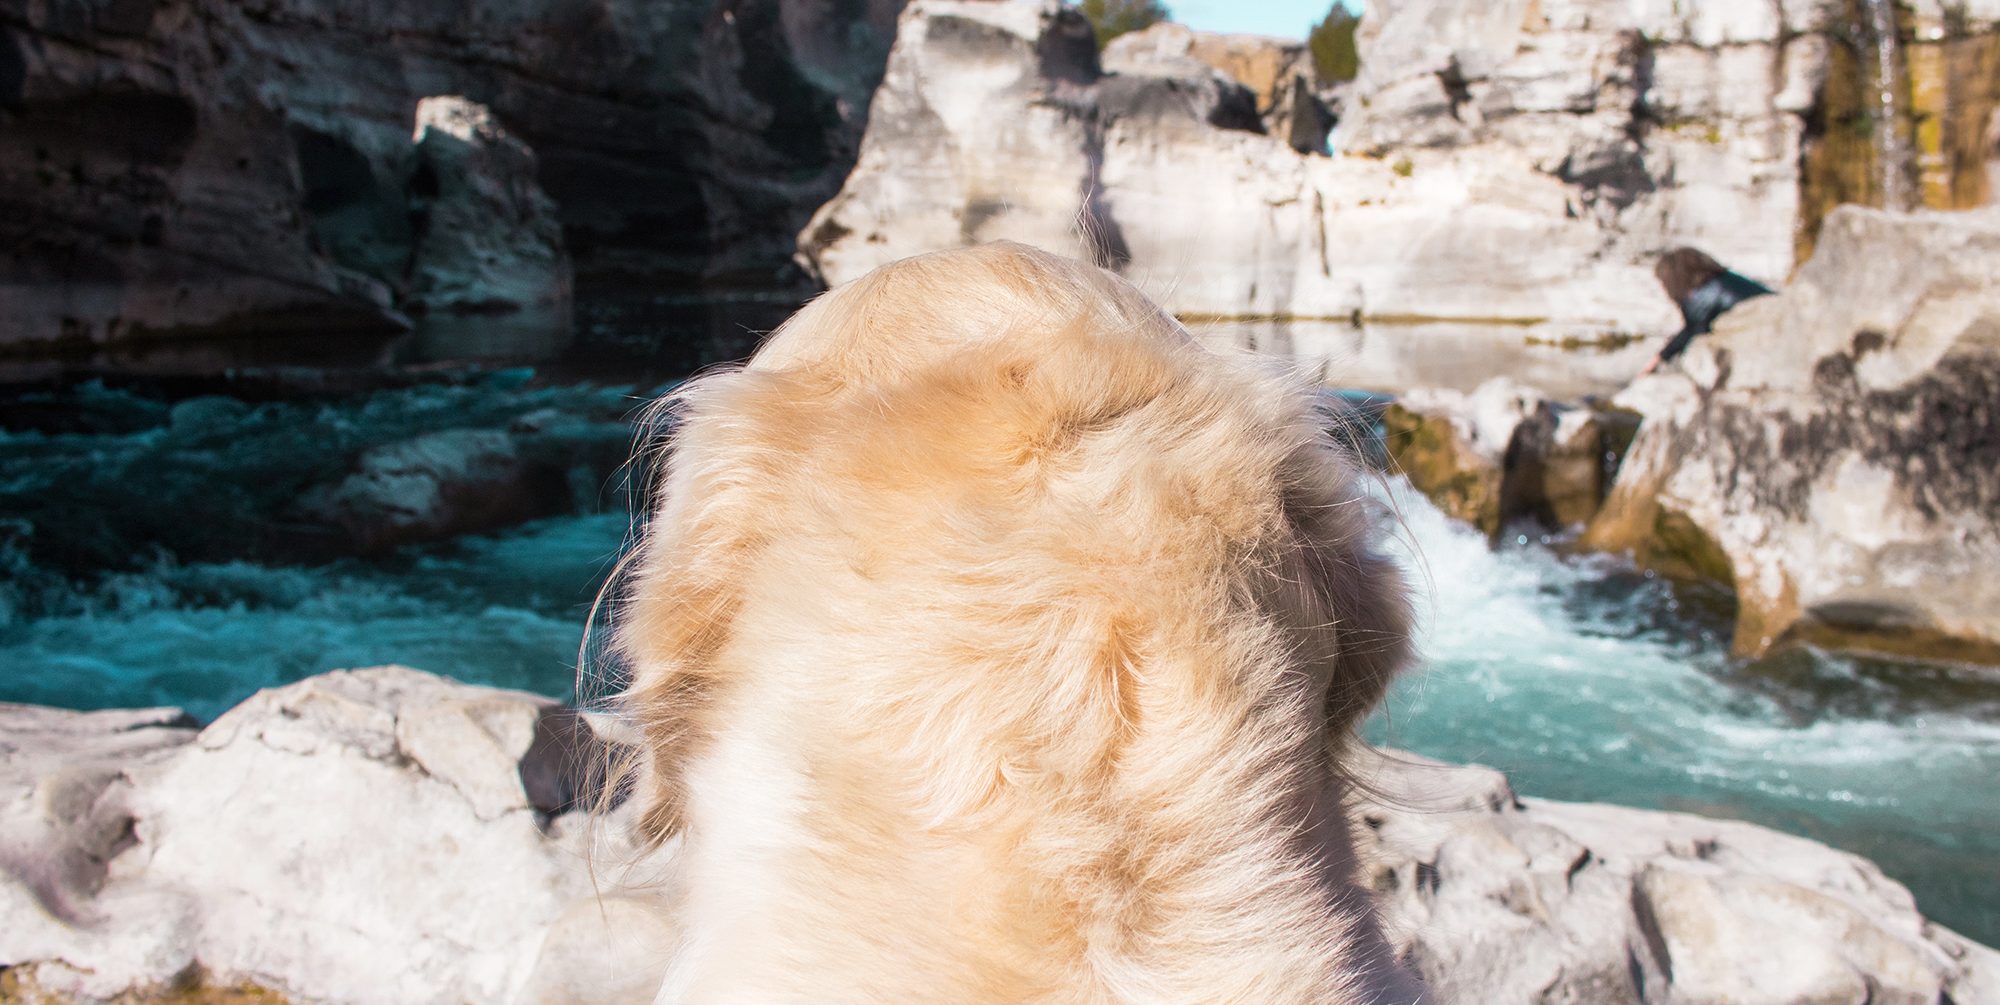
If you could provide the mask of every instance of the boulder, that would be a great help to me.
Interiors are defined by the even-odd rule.
[[[333,474],[311,483],[277,507],[285,530],[277,542],[293,553],[310,557],[387,551],[403,545],[496,531],[538,518],[592,510],[603,503],[606,492],[628,487],[619,474],[631,457],[630,427],[610,416],[544,408],[514,416],[504,425],[436,430],[363,448]]]
[[[1438,764],[1413,755],[1390,752],[1361,777],[1383,793],[1359,807],[1361,842],[1392,936],[1441,1001],[1749,1005],[1973,1002],[2000,1000],[2000,954],[1924,920],[1906,889],[1864,859],[1752,825],[1679,814],[1517,797],[1498,771]]]
[[[591,731],[547,725],[575,716],[536,696],[463,685],[416,671],[388,667],[330,673],[252,697],[198,734],[182,729],[168,751],[118,750],[114,763],[129,781],[119,816],[101,819],[71,807],[80,832],[119,836],[99,883],[60,907],[21,882],[22,872],[8,862],[0,961],[18,988],[70,1002],[97,1002],[171,985],[261,989],[295,1002],[459,1003],[651,1001],[613,987],[619,983],[657,986],[661,968],[649,961],[671,934],[647,885],[660,875],[626,840],[622,817],[593,828],[583,813],[564,813],[560,791],[523,781],[553,771],[575,781],[600,748],[546,741],[551,736],[588,739]],[[9,801],[21,792],[9,776]],[[620,969],[604,973],[611,953]]]
[[[655,849],[633,846],[629,805],[591,821],[604,745],[627,742],[618,730],[532,695],[464,685],[402,667],[333,672],[256,695],[196,734],[174,710],[88,713],[0,706],[0,990],[14,1000],[79,1004],[140,1000],[169,988],[198,1002],[402,1003],[518,1002],[527,1005],[643,1005],[652,1001],[679,933],[672,914],[676,842]],[[1906,890],[1863,859],[1755,826],[1676,814],[1518,798],[1499,773],[1392,754],[1360,771],[1372,792],[1355,806],[1359,850],[1399,951],[1430,980],[1439,1001],[1706,1003],[1995,1001],[2000,992],[2000,954],[1923,920]]]
[[[1696,340],[1680,371],[1639,381],[1619,398],[1646,416],[1608,502],[1585,536],[1592,546],[1632,552],[1642,563],[1733,585],[1740,609],[1734,647],[1746,655],[1797,642],[1971,662],[2000,662],[2000,589],[1990,573],[2000,559],[2000,291],[2000,210],[1898,214],[1846,206],[1828,218],[1816,253],[1782,294],[1749,302],[1721,319],[1714,334]]]
[[[1395,468],[1448,515],[1473,524],[1492,537],[1517,519],[1531,519],[1554,531],[1583,525],[1597,513],[1629,435],[1629,422],[1609,409],[1552,402],[1537,390],[1500,376],[1467,393],[1437,389],[1419,389],[1406,393],[1384,412],[1384,444]]]
[[[502,430],[458,429],[436,432],[366,450],[355,459],[352,471],[339,480],[310,487],[295,500],[292,517],[338,530],[343,539],[340,550],[347,552],[381,552],[406,544],[492,531],[538,517],[566,511],[572,502],[566,467],[535,462],[523,456],[514,438]]]
[[[485,313],[543,307],[566,316],[571,293],[571,270],[554,204],[538,183],[535,153],[509,131],[482,105],[457,96],[425,97],[417,106],[410,188],[415,229],[405,301],[411,311]]]

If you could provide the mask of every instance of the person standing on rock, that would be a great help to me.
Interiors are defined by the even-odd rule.
[[[1744,300],[1775,292],[1762,284],[1727,269],[1710,256],[1694,248],[1682,246],[1663,254],[1654,272],[1682,313],[1685,326],[1642,368],[1641,375],[1650,374],[1662,364],[1679,356],[1696,336],[1709,332],[1715,319]]]

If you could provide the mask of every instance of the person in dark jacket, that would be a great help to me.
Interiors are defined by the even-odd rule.
[[[1707,254],[1690,247],[1678,247],[1664,254],[1655,268],[1656,276],[1682,313],[1685,325],[1653,358],[1640,373],[1647,374],[1681,354],[1696,336],[1709,332],[1715,319],[1744,300],[1774,292],[1769,287],[1727,269]]]

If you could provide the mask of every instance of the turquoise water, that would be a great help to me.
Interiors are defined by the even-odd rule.
[[[516,375],[299,401],[244,402],[210,397],[173,405],[136,393],[87,386],[41,402],[9,402],[0,460],[0,699],[92,708],[173,703],[210,718],[253,691],[335,667],[399,662],[477,682],[570,695],[585,613],[628,528],[618,474],[584,454],[622,451],[640,392],[622,387],[550,386]],[[1420,589],[1422,667],[1399,684],[1370,738],[1439,758],[1501,767],[1524,794],[1694,811],[1766,823],[1869,856],[1911,887],[1933,918],[1991,944],[2000,939],[2000,684],[1951,669],[1872,664],[1808,653],[1749,667],[1724,659],[1724,624],[1711,608],[1604,556],[1573,558],[1532,539],[1494,549],[1396,482],[1383,495],[1399,517],[1399,549]],[[567,417],[582,444],[569,507],[499,534],[458,538],[366,558],[314,555],[309,536],[281,532],[289,500],[363,448],[447,428],[505,429],[550,413]]]

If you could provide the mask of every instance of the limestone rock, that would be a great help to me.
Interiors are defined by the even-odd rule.
[[[533,307],[566,311],[571,293],[571,270],[554,204],[538,184],[535,152],[507,130],[485,106],[454,95],[424,98],[417,106],[411,188],[412,210],[418,220],[406,299],[411,310],[491,313]]]
[[[1360,807],[1362,843],[1392,936],[1423,973],[1438,1001],[1773,1005],[1799,1003],[1987,1001],[2000,977],[2000,954],[1923,920],[1907,891],[1864,859],[1751,825],[1670,813],[1519,798],[1496,771],[1440,765],[1412,755],[1392,754],[1365,778],[1391,796]]]
[[[130,805],[134,772],[154,764],[195,736],[195,722],[177,708],[78,712],[30,706],[0,704],[0,816],[0,913],[29,912],[55,919],[80,917],[105,882],[108,863],[133,843]],[[0,957],[0,968],[12,962]]]
[[[192,1000],[305,1003],[607,1005],[650,1003],[681,934],[674,921],[675,842],[651,852],[629,845],[629,806],[593,824],[573,807],[591,803],[589,766],[624,735],[532,695],[464,685],[401,667],[334,672],[256,695],[196,734],[174,710],[87,713],[0,706],[0,990],[75,1005],[137,1000],[169,986],[245,990]],[[1364,768],[1363,779],[1384,795],[1356,805],[1358,846],[1400,952],[1427,976],[1438,1000],[1609,1003],[1856,1001],[1915,1003],[1994,1001],[2000,989],[2000,954],[1924,921],[1905,890],[1863,859],[1750,825],[1675,814],[1518,798],[1499,773],[1397,756]]]
[[[1180,314],[1538,322],[1571,334],[1672,331],[1676,316],[1649,272],[1662,246],[1700,244],[1751,275],[1775,282],[1790,271],[1803,217],[1799,161],[1840,13],[1803,1],[1748,13],[1719,0],[1667,7],[1586,0],[1488,5],[1468,16],[1459,4],[1414,0],[1385,4],[1362,23],[1362,76],[1343,97],[1332,157],[1303,155],[1268,115],[1260,129],[1226,128],[1190,113],[1168,122],[1122,119],[1098,97],[1139,75],[1195,94],[1218,66],[1240,75],[1263,102],[1282,101],[1283,79],[1264,90],[1266,58],[1240,59],[1185,28],[1159,25],[1108,46],[1101,76],[1047,61],[1066,29],[1062,9],[1035,1],[926,0],[908,6],[854,174],[801,237],[801,261],[830,282],[912,253],[1003,236],[1094,258],[1124,272]]]
[[[1633,551],[1643,563],[1731,583],[1740,601],[1736,648],[1750,654],[1793,641],[1980,662],[2000,661],[2000,593],[1990,574],[2000,555],[2000,293],[1991,278],[2000,267],[2000,210],[1899,215],[1849,206],[1829,217],[1817,252],[1783,294],[1748,303],[1723,319],[1714,334],[1697,340],[1682,372],[1636,383],[1625,398],[1648,415],[1606,507],[1586,537],[1596,546]]]
[[[1115,74],[1198,77],[1204,67],[1251,90],[1265,131],[1301,153],[1326,152],[1326,136],[1333,123],[1309,53],[1302,42],[1251,35],[1198,32],[1173,22],[1161,22],[1142,30],[1121,35],[1106,46],[1102,56],[1104,69]]]
[[[331,673],[255,696],[164,756],[124,753],[126,830],[101,883],[60,912],[26,892],[10,863],[0,934],[0,962],[21,985],[64,1001],[96,1002],[197,977],[212,987],[261,986],[296,1002],[458,1003],[513,1001],[532,985],[538,1002],[641,1000],[587,997],[616,983],[658,984],[644,953],[626,953],[617,975],[577,971],[604,959],[594,948],[642,936],[652,949],[668,943],[652,895],[626,882],[654,875],[623,841],[622,822],[591,828],[579,814],[551,815],[522,782],[549,760],[571,775],[597,751],[536,743],[542,734],[589,735],[545,726],[548,718],[569,715],[541,697],[458,684],[411,670],[390,667]],[[602,916],[595,898],[599,889],[611,898]],[[617,930],[606,930],[600,916],[620,919]]]
[[[337,481],[304,491],[292,509],[298,517],[339,530],[345,536],[344,551],[379,552],[404,544],[489,531],[567,509],[571,498],[564,468],[535,463],[522,455],[512,437],[498,430],[463,429],[440,431],[365,451],[356,460],[353,471]]]

